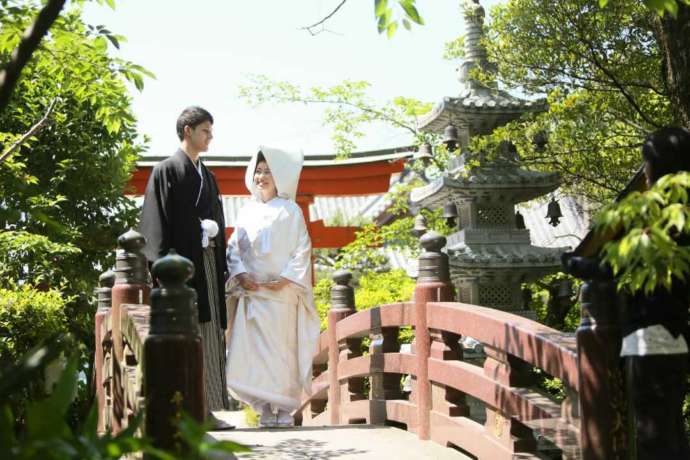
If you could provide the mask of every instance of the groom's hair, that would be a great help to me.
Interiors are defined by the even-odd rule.
[[[212,115],[206,110],[198,106],[191,106],[184,109],[177,119],[176,128],[180,141],[184,140],[184,127],[189,125],[192,129],[200,124],[209,121],[212,125],[214,122]]]
[[[643,157],[649,166],[651,182],[654,182],[666,174],[682,171],[690,171],[690,130],[680,127],[672,127],[668,128],[663,128],[651,134],[646,138],[642,148]]]

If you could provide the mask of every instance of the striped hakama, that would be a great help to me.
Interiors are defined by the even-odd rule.
[[[206,402],[207,411],[229,410],[229,407],[225,367],[225,333],[220,324],[220,308],[225,308],[225,299],[220,299],[217,286],[216,275],[216,267],[213,241],[211,240],[209,246],[203,249],[204,270],[207,282],[211,319],[211,321],[200,323],[200,330],[203,344],[204,374]]]

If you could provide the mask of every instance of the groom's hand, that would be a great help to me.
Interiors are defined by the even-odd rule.
[[[246,290],[253,291],[258,289],[259,285],[251,274],[247,273],[242,273],[236,276],[240,285],[240,286]]]

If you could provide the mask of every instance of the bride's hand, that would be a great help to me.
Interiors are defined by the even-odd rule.
[[[276,291],[281,289],[288,285],[290,282],[289,280],[283,277],[281,277],[276,280],[268,283],[262,284],[262,286],[270,290],[272,290]]]
[[[241,287],[247,290],[251,291],[258,290],[259,286],[254,277],[254,276],[248,273],[242,273],[236,276],[236,277]]]

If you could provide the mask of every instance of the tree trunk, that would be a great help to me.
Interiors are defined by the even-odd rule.
[[[690,6],[678,1],[678,14],[675,19],[667,13],[662,17],[655,18],[655,30],[657,41],[663,57],[663,78],[671,101],[675,122],[690,129]]]

